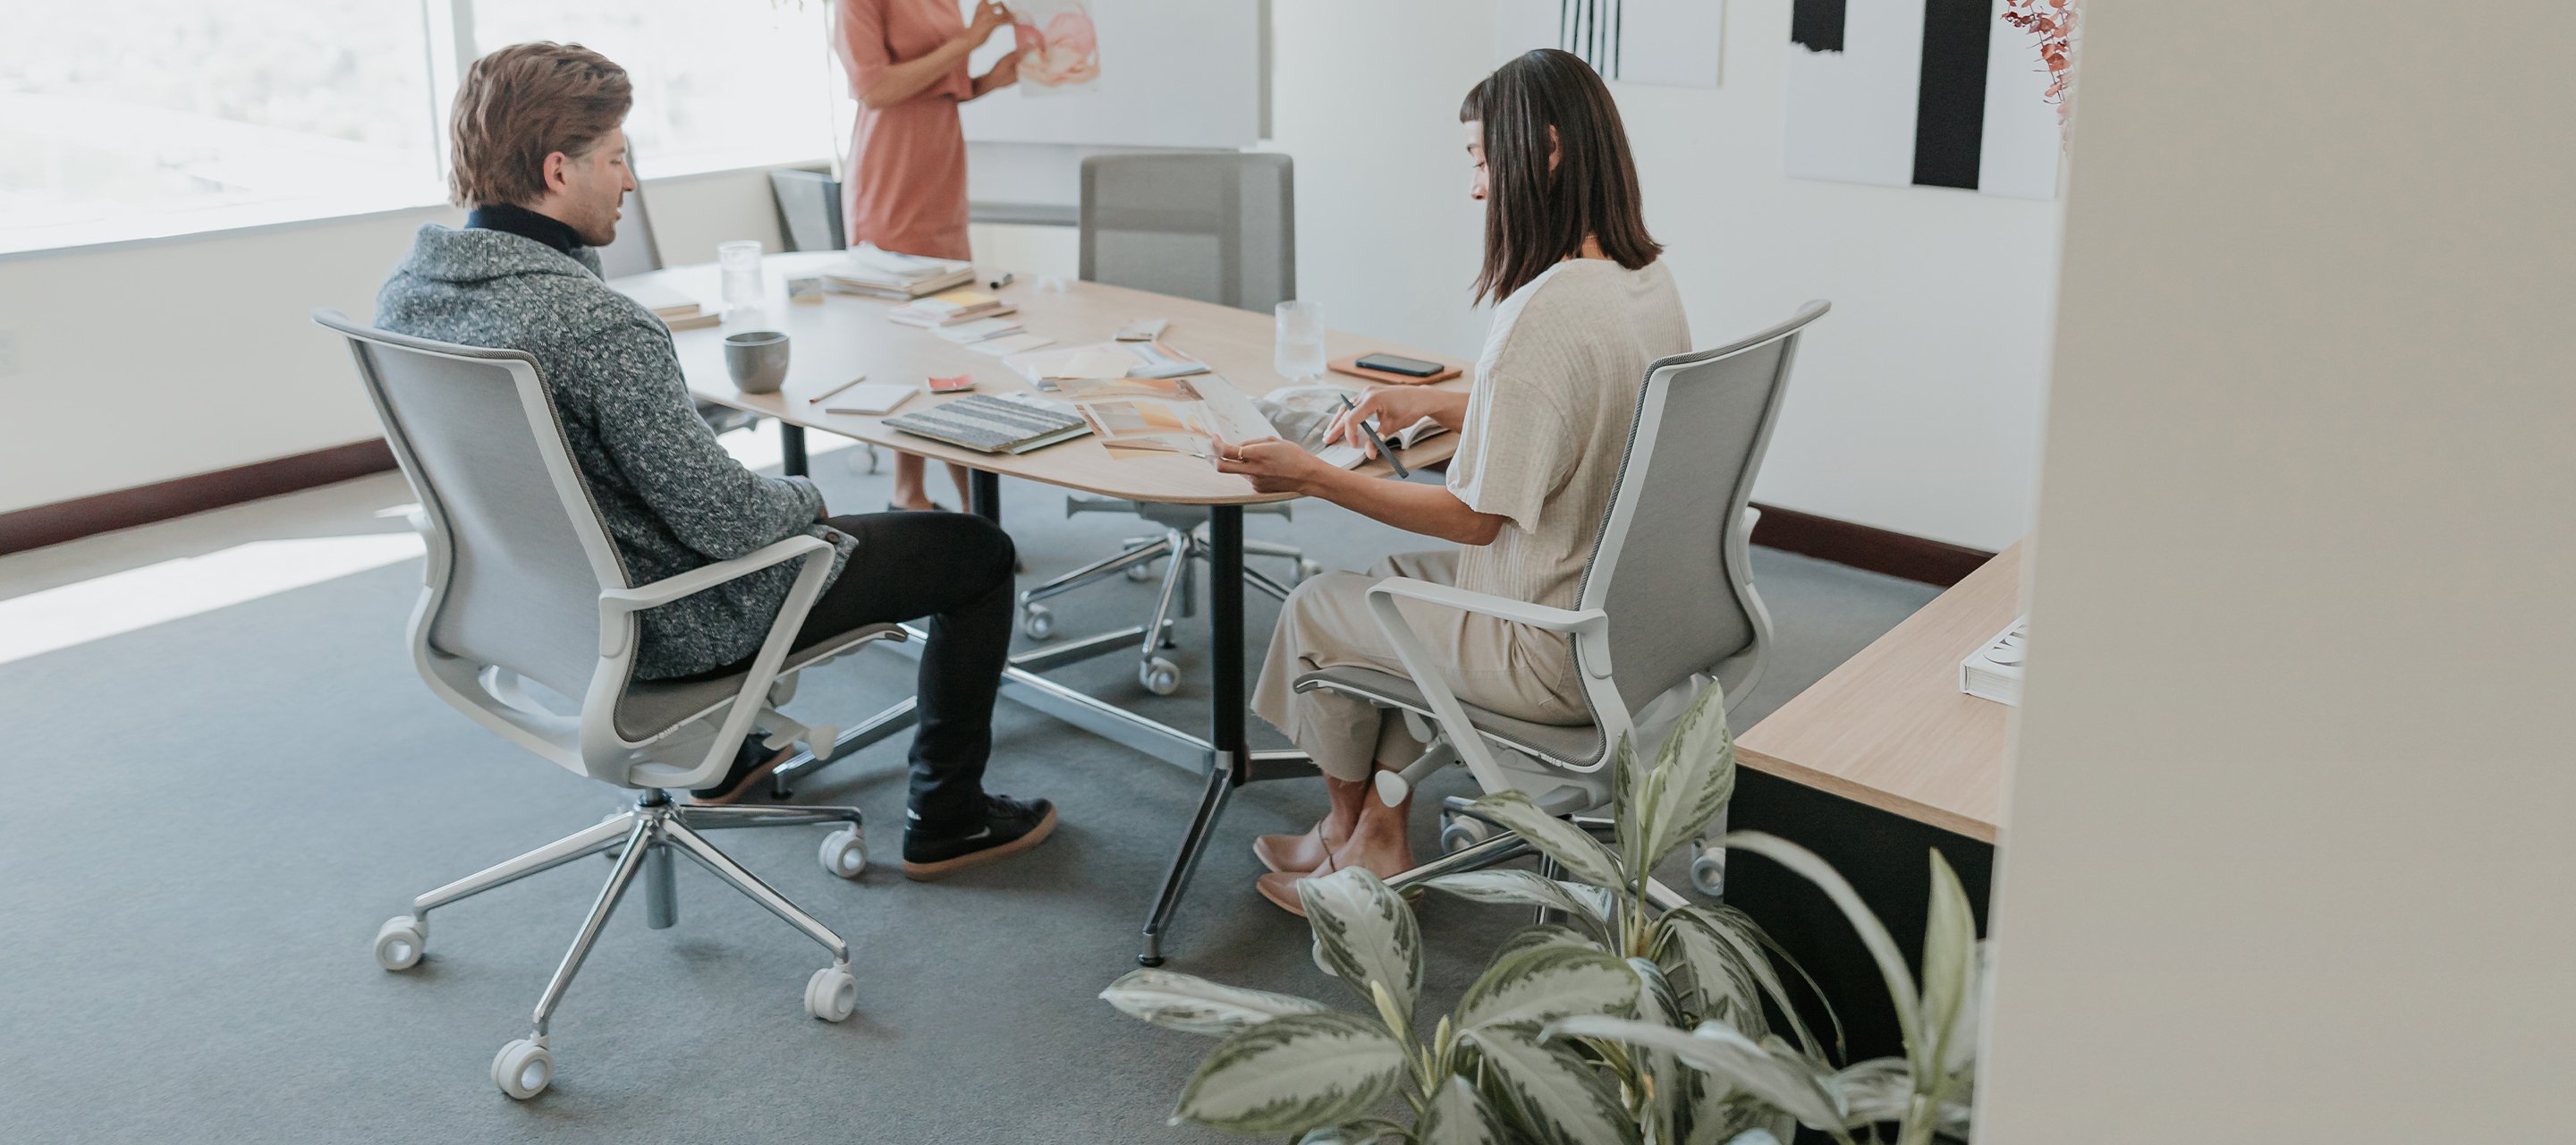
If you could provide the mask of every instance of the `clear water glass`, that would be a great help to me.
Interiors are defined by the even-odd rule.
[[[1283,377],[1292,381],[1303,381],[1320,377],[1326,369],[1325,333],[1320,303],[1306,300],[1290,300],[1278,303],[1275,308],[1274,367]]]
[[[718,247],[723,306],[729,311],[760,308],[767,301],[762,265],[762,244],[757,240],[739,240],[721,243]]]

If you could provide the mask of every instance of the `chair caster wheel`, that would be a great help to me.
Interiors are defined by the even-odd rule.
[[[1169,696],[1178,691],[1180,681],[1178,668],[1169,661],[1156,656],[1139,667],[1139,680],[1147,690],[1159,696]]]
[[[1454,854],[1493,838],[1493,828],[1489,824],[1470,815],[1445,815],[1439,839],[1443,854]]]
[[[1146,582],[1156,579],[1152,561],[1145,561],[1127,567],[1124,571],[1125,577],[1131,581]]]
[[[851,826],[833,832],[824,838],[820,848],[819,859],[825,872],[845,879],[854,879],[864,872],[869,862],[864,838],[860,828]]]
[[[508,1096],[517,1100],[528,1100],[543,1092],[551,1084],[552,1062],[550,1050],[532,1039],[519,1039],[506,1044],[495,1057],[491,1071],[492,1081]]]
[[[1019,625],[1024,634],[1032,639],[1043,640],[1051,638],[1055,630],[1054,619],[1051,610],[1041,605],[1032,605],[1023,607]]]
[[[811,1016],[824,1021],[837,1023],[846,1020],[855,1012],[858,993],[854,978],[844,967],[837,965],[818,970],[809,980],[805,995],[805,1007]]]
[[[1725,866],[1723,852],[1704,849],[1703,844],[1693,843],[1693,857],[1688,868],[1691,885],[1700,893],[1714,898],[1723,897],[1725,878]]]
[[[411,915],[401,915],[388,920],[379,928],[374,945],[375,958],[382,968],[389,971],[407,970],[418,964],[425,951],[425,924]]]
[[[1291,581],[1291,585],[1298,585],[1321,574],[1324,570],[1319,563],[1310,559],[1299,559],[1295,565]]]

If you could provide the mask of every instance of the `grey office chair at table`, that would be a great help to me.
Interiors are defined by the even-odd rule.
[[[1097,156],[1084,159],[1081,169],[1079,267],[1080,278],[1266,312],[1294,295],[1293,166],[1289,155],[1270,153],[1182,152]],[[1141,627],[1139,679],[1150,691],[1167,696],[1178,689],[1179,669],[1158,653],[1169,648],[1176,618],[1195,612],[1195,565],[1211,561],[1206,508],[1076,494],[1067,498],[1067,515],[1094,512],[1132,513],[1161,528],[1159,535],[1129,539],[1121,551],[1024,591],[1018,596],[1021,628],[1033,639],[1054,635],[1054,617],[1041,601],[1114,575],[1150,580],[1154,560],[1169,559],[1155,612]],[[1286,584],[1247,566],[1244,582],[1282,601],[1295,583],[1318,570],[1296,547],[1246,540],[1245,553],[1290,562]],[[1245,506],[1246,512],[1290,517],[1287,503]],[[1170,337],[1185,350],[1190,332],[1182,325]]]
[[[1379,774],[1380,792],[1391,805],[1433,770],[1462,761],[1487,793],[1518,789],[1555,814],[1574,817],[1603,808],[1612,798],[1611,757],[1624,735],[1651,745],[1663,724],[1713,681],[1732,709],[1760,678],[1771,639],[1771,619],[1753,583],[1748,550],[1757,512],[1748,505],[1803,328],[1830,308],[1815,300],[1785,322],[1727,346],[1660,359],[1644,378],[1629,440],[1572,609],[1551,608],[1408,578],[1384,578],[1369,589],[1368,605],[1408,671],[1402,675],[1346,666],[1310,672],[1293,682],[1297,691],[1329,690],[1401,711],[1430,750],[1401,772]],[[1448,687],[1437,662],[1397,608],[1410,599],[1569,634],[1592,723],[1572,727],[1530,723],[1463,703]],[[1416,870],[1438,873],[1512,856],[1516,840],[1463,813],[1461,799],[1444,812],[1443,858]],[[1694,852],[1691,881],[1706,894],[1723,890],[1721,853],[1701,847]],[[1407,883],[1429,876],[1410,871],[1392,882]]]
[[[635,793],[634,807],[553,843],[422,895],[377,933],[375,957],[386,970],[407,970],[422,959],[433,909],[590,855],[614,851],[613,871],[537,1004],[530,1036],[506,1044],[492,1063],[493,1082],[512,1098],[532,1098],[552,1081],[549,1021],[608,919],[640,872],[645,880],[648,926],[671,927],[678,916],[670,857],[684,854],[827,948],[833,961],[808,980],[804,1002],[810,1015],[837,1023],[853,1013],[857,994],[845,941],[709,843],[701,832],[719,829],[841,823],[822,843],[821,862],[828,873],[854,879],[867,864],[859,810],[847,807],[685,806],[666,793],[710,785],[726,772],[745,736],[762,731],[773,748],[799,741],[828,755],[838,732],[797,723],[774,709],[792,698],[798,673],[872,640],[903,637],[895,625],[862,626],[800,651],[790,646],[829,573],[833,549],[804,534],[676,576],[640,585],[629,577],[588,492],[533,360],[522,353],[439,343],[366,328],[326,308],[313,320],[345,337],[392,449],[420,504],[414,521],[426,540],[425,588],[413,613],[409,639],[416,669],[433,693],[500,737],[571,772]],[[686,684],[633,679],[641,611],[770,567],[792,563],[799,574],[748,671]]]

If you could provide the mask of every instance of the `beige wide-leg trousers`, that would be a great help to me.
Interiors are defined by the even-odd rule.
[[[1401,554],[1381,560],[1366,574],[1337,571],[1311,578],[1296,589],[1282,609],[1252,701],[1253,711],[1285,733],[1331,777],[1351,782],[1366,779],[1374,762],[1398,769],[1416,759],[1426,747],[1407,733],[1401,713],[1382,710],[1362,700],[1322,690],[1296,693],[1292,683],[1301,674],[1328,667],[1366,667],[1404,677],[1408,673],[1366,603],[1367,588],[1387,576],[1403,576],[1444,584],[1456,582],[1457,558],[1453,552]],[[1414,601],[1402,601],[1399,609],[1440,664],[1445,682],[1462,701],[1520,719],[1549,724],[1589,723],[1567,637],[1500,619]]]

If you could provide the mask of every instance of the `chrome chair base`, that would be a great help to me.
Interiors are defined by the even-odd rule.
[[[1117,575],[1139,576],[1155,560],[1168,560],[1154,613],[1143,626],[1139,653],[1139,682],[1156,695],[1171,695],[1179,689],[1179,669],[1159,653],[1177,647],[1170,633],[1179,620],[1196,614],[1194,565],[1214,563],[1214,548],[1202,524],[1193,527],[1166,521],[1163,536],[1130,539],[1119,552],[1021,592],[1017,599],[1021,631],[1032,639],[1044,640],[1056,635],[1053,614],[1041,601]],[[1288,584],[1247,566],[1241,571],[1244,583],[1284,603],[1295,584],[1321,570],[1293,546],[1247,540],[1243,544],[1245,554],[1290,560],[1293,571]]]
[[[645,790],[630,810],[615,813],[596,825],[417,897],[410,913],[387,921],[378,931],[376,954],[380,965],[391,972],[411,969],[424,956],[430,911],[592,855],[607,854],[615,865],[536,1006],[530,1036],[505,1045],[493,1064],[493,1081],[512,1097],[525,1100],[549,1087],[553,1060],[547,1043],[551,1018],[607,922],[639,875],[643,877],[647,925],[658,930],[676,925],[678,909],[671,857],[684,855],[827,949],[833,963],[810,978],[805,995],[808,1014],[826,1021],[840,1022],[855,1012],[856,988],[844,939],[714,846],[702,833],[712,830],[844,823],[824,841],[819,857],[827,873],[855,879],[866,867],[862,812],[854,807],[703,806],[675,804],[662,790]]]

